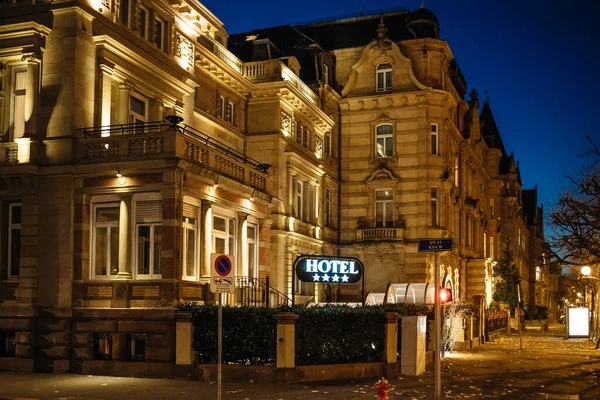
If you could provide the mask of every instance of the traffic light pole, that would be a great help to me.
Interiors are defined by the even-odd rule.
[[[435,251],[434,256],[434,310],[434,333],[433,337],[434,345],[435,375],[435,400],[441,400],[441,370],[440,347],[440,310],[441,312],[440,303],[440,274],[439,253]]]

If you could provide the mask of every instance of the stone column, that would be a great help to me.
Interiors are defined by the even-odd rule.
[[[386,377],[395,377],[399,375],[399,368],[397,356],[398,340],[398,320],[401,316],[395,312],[387,312],[385,316],[386,317],[385,326],[385,347],[384,372]]]
[[[282,312],[284,313],[275,314],[274,317],[277,322],[277,329],[276,338],[277,342],[276,347],[276,369],[291,369],[295,368],[295,325],[299,317],[297,314],[290,312]]]
[[[30,136],[33,135],[37,135],[37,118],[38,100],[41,96],[38,96],[38,85],[39,67],[38,60],[32,60],[27,65],[27,70],[25,109],[25,134]]]
[[[287,201],[285,205],[287,216],[293,216],[293,212],[294,196],[296,192],[296,188],[297,180],[296,176],[292,175],[292,169],[287,167],[287,192],[288,190],[287,197]]]
[[[129,225],[130,223],[131,195],[125,195],[121,197],[119,219],[119,245],[118,268],[118,277],[121,279],[131,279],[131,267],[129,261],[130,229]]]
[[[192,313],[188,311],[175,311],[175,323],[176,327],[175,331],[176,341],[175,362],[174,375],[177,377],[188,377],[193,373],[192,368],[194,361],[194,352],[192,347],[193,341],[193,334]]]
[[[238,231],[236,235],[236,249],[237,253],[236,268],[235,276],[243,276],[248,275],[248,271],[244,269],[244,261],[243,257],[244,251],[244,244],[247,243],[247,237],[244,229],[246,226],[245,222],[246,222],[248,215],[247,213],[239,212],[237,214],[237,226],[236,228]],[[242,239],[246,238],[246,240]]]
[[[112,95],[112,76],[114,65],[104,60],[100,65],[101,74],[100,77],[100,126],[107,126],[111,124],[112,117],[111,113]],[[102,136],[109,136],[109,132],[107,132],[102,134]]]
[[[183,113],[182,117],[185,119],[183,120],[189,122],[190,124],[192,120],[193,121],[195,101],[194,94],[188,94],[183,96]]]
[[[117,112],[118,117],[116,122],[121,124],[125,124],[129,123],[129,92],[133,89],[133,85],[129,81],[125,81],[119,85],[119,95],[118,114]]]
[[[200,268],[202,277],[210,277],[210,256],[212,249],[212,212],[211,207],[213,203],[207,200],[202,200],[201,202],[200,217],[201,225],[199,229],[200,256],[201,264]]]

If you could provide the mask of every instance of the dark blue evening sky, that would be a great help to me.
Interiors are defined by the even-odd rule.
[[[590,149],[584,135],[589,134],[596,143],[600,142],[600,129],[594,125],[600,113],[600,0],[584,0],[569,2],[561,0],[425,0],[425,6],[436,14],[441,23],[441,38],[447,41],[467,81],[469,91],[474,85],[483,101],[487,90],[492,109],[507,152],[513,152],[520,163],[521,175],[525,190],[538,184],[539,202],[544,204],[546,213],[557,200],[567,175],[576,175],[584,163],[578,155]],[[297,23],[303,21],[358,13],[401,8],[405,7],[412,11],[420,6],[422,0],[311,0],[293,1],[269,0],[253,1],[202,0],[203,4],[221,20],[230,34],[258,28]]]

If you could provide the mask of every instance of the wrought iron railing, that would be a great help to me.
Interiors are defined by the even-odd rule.
[[[240,276],[236,278],[236,299],[237,305],[242,306],[269,307],[276,307],[286,305],[292,305],[292,301],[288,296],[276,289],[270,286],[268,277],[264,278],[256,278],[248,276]]]
[[[486,315],[485,327],[486,329],[486,340],[488,340],[490,334],[503,330],[507,329],[508,323],[508,314],[504,313],[491,313]]]

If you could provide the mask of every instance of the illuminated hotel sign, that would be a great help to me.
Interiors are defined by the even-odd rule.
[[[358,282],[362,277],[364,272],[364,268],[360,260],[350,257],[334,257],[305,255],[301,255],[294,261],[294,268],[296,275],[300,281],[308,282],[346,283],[350,284]]]

